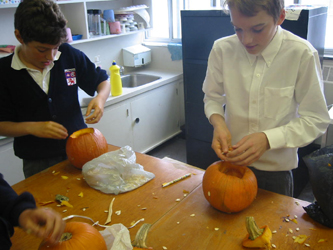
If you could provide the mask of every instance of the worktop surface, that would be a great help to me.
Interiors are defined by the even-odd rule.
[[[204,198],[201,183],[204,171],[181,162],[170,159],[160,159],[143,154],[136,153],[138,163],[142,165],[145,170],[155,174],[155,178],[142,186],[132,191],[117,195],[105,194],[90,187],[83,178],[81,170],[76,169],[67,160],[12,186],[19,193],[29,190],[34,196],[39,207],[44,202],[52,202],[44,207],[50,207],[61,213],[65,217],[72,214],[87,216],[103,224],[108,216],[105,211],[109,209],[110,202],[115,198],[113,206],[112,224],[121,223],[128,228],[134,222],[144,218],[144,222],[152,225],[147,238],[147,245],[157,249],[227,249],[243,249],[241,243],[246,234],[245,221],[246,216],[253,216],[259,226],[268,225],[273,232],[272,243],[279,249],[309,249],[303,244],[295,243],[293,238],[302,235],[308,236],[305,242],[312,249],[322,249],[328,250],[333,244],[333,230],[321,225],[313,220],[307,215],[302,206],[308,206],[308,202],[259,189],[256,199],[249,207],[239,213],[229,214],[221,212],[213,208]],[[31,235],[26,234],[22,229],[17,228],[12,239],[14,250],[31,249],[37,249],[41,240]],[[57,193],[69,197],[73,208],[59,206],[54,200]],[[182,176],[190,172],[191,176],[164,188],[161,185]],[[131,239],[134,239],[136,233],[143,222],[141,222],[133,228],[129,229]],[[91,222],[84,219],[74,218],[70,220],[76,221]],[[109,151],[115,150],[119,148],[109,145]],[[115,211],[121,211],[120,215],[115,214]],[[78,196],[82,191],[83,197]],[[289,223],[284,219],[290,218]],[[97,227],[101,231],[105,229]]]

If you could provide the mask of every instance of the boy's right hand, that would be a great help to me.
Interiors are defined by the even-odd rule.
[[[28,128],[29,134],[33,135],[37,137],[53,139],[65,139],[68,137],[68,133],[66,128],[62,125],[58,123],[51,121],[47,121],[45,122],[31,122],[28,126]]]
[[[212,147],[215,152],[220,159],[222,160],[226,160],[226,156],[224,156],[228,153],[231,146],[231,134],[225,123],[224,118],[220,115],[214,114],[210,117],[210,121],[214,128]]]

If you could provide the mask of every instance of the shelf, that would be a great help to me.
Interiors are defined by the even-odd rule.
[[[70,45],[77,44],[91,42],[102,40],[109,39],[113,38],[120,37],[128,35],[137,34],[146,31],[146,29],[144,30],[132,31],[130,32],[118,34],[107,35],[103,36],[90,38],[88,39],[75,40],[69,44],[72,44]]]
[[[18,7],[18,4],[0,4],[0,9],[13,8],[14,8]]]
[[[57,1],[53,0],[60,6],[62,12],[68,21],[68,26],[71,30],[73,34],[82,34],[83,39],[79,40],[75,40],[69,44],[80,44],[124,36],[141,33],[146,30],[150,29],[149,24],[149,15],[150,14],[146,13],[147,5],[136,5],[120,8],[123,10],[132,11],[139,15],[147,24],[145,29],[118,34],[113,34],[104,36],[89,38],[88,34],[87,21],[87,9],[90,5],[90,3],[104,3],[101,5],[108,5],[108,8],[110,8],[109,3],[113,6],[116,0],[65,0]],[[13,31],[7,27],[13,24],[8,21],[14,19],[14,15],[12,16],[7,15],[7,12],[11,14],[17,8],[18,4],[2,4],[0,7],[0,14],[5,20],[1,27],[1,31],[8,34]],[[11,40],[5,39],[2,36],[1,42],[6,44],[13,43],[15,39],[11,37]],[[2,30],[4,26],[5,30]]]
[[[111,2],[116,0],[63,0],[61,1],[56,1],[56,3],[60,5],[61,4],[79,3],[95,2]]]
[[[55,1],[58,5],[67,4],[78,3],[95,2],[111,2],[116,0],[63,0],[61,1]],[[17,8],[19,4],[0,4],[0,9],[13,8]]]

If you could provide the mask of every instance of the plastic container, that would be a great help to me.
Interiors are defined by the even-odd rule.
[[[101,16],[102,11],[99,9],[89,9],[87,10],[88,16],[88,23],[89,37],[99,36],[104,35],[106,35],[106,21]]]
[[[94,36],[96,32],[95,31],[95,27],[93,23],[94,10],[92,9],[88,9],[87,11],[88,25],[89,35],[90,37]]]
[[[117,62],[113,61],[112,65],[110,68],[110,73],[111,91],[111,95],[114,96],[118,96],[122,94],[122,82],[120,74],[120,67],[115,63]]]
[[[93,35],[100,36],[101,34],[101,12],[102,14],[101,10],[97,9],[94,9],[93,12],[93,23],[95,34]]]

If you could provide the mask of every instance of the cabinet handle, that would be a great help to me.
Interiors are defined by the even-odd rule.
[[[137,117],[135,120],[135,123],[139,123],[140,121],[139,117],[138,119]]]

